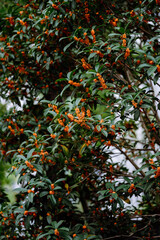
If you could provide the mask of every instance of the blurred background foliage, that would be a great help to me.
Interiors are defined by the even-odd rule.
[[[2,203],[6,201],[6,200],[11,202],[11,203],[15,201],[15,193],[13,192],[13,188],[15,184],[16,180],[14,173],[9,176],[8,175],[8,170],[11,166],[12,165],[8,162],[4,162],[1,157],[1,153],[0,155],[0,203]],[[0,121],[1,119],[6,113],[7,115],[7,104],[4,104],[0,103]]]

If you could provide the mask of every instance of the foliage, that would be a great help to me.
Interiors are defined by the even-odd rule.
[[[116,0],[112,1],[85,0],[28,0],[23,4],[19,3],[8,9],[6,16],[1,19],[0,52],[1,57],[0,68],[0,91],[3,98],[12,102],[14,106],[13,111],[3,116],[0,124],[1,148],[1,161],[12,163],[10,173],[15,172],[21,187],[16,190],[16,204],[1,204],[0,219],[0,239],[63,239],[67,240],[112,239],[148,239],[160,235],[158,227],[160,210],[159,200],[160,194],[160,158],[159,147],[160,143],[159,92],[160,57],[159,52],[159,0],[129,1]],[[134,207],[130,200],[132,196],[142,196],[142,200],[139,208]]]

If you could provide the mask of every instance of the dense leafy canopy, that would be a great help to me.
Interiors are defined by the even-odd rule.
[[[6,202],[1,203],[0,216],[0,239],[69,239],[82,240],[97,239],[149,239],[160,234],[158,227],[160,210],[160,154],[159,150],[160,144],[159,90],[160,59],[159,50],[160,28],[159,12],[160,0],[129,1],[117,0],[112,1],[96,0],[42,0],[30,0],[17,3],[8,9],[8,13],[1,17],[0,50],[0,93],[3,98],[12,102],[13,107],[8,113],[1,115],[0,130],[1,162],[9,162],[13,165],[10,173],[14,172],[18,177],[17,201],[12,205]],[[138,208],[132,206],[131,196],[137,197],[141,195],[141,202]]]

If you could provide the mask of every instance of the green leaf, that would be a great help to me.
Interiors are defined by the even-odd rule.
[[[155,183],[152,181],[153,182],[149,182],[145,185],[144,190],[147,194],[148,192],[153,185]]]
[[[100,64],[98,63],[97,65],[96,63],[95,70],[97,73],[100,67]]]
[[[61,178],[57,180],[53,183],[56,184],[58,183],[66,180],[66,178]]]
[[[87,146],[85,142],[84,144],[82,144],[79,150],[79,154],[82,156],[84,151]]]
[[[96,55],[98,54],[95,52],[94,52],[90,54],[88,58],[88,60],[89,60],[95,56]]]
[[[69,150],[66,146],[62,145],[61,146],[62,148],[65,155],[65,156],[69,157]]]
[[[131,180],[126,176],[123,177],[125,181],[126,181],[130,184],[131,184]]]
[[[40,198],[47,195],[48,193],[48,191],[44,191],[39,194]]]
[[[27,159],[30,159],[31,158],[33,153],[35,150],[35,148],[34,148],[30,150],[27,155]]]
[[[28,199],[32,204],[33,202],[34,194],[32,192],[28,194]]]
[[[38,235],[39,236],[35,239],[38,240],[48,235],[50,235],[49,231],[48,233],[46,233]]]
[[[124,209],[124,203],[121,198],[120,199],[118,196],[117,201],[122,209],[123,207]]]
[[[51,126],[50,125],[47,129],[50,134],[53,134],[53,131]]]
[[[54,196],[55,195],[50,195],[49,197],[53,205],[56,205],[56,200]]]
[[[118,197],[117,193],[111,193],[112,197],[116,200]]]
[[[50,214],[48,217],[47,215],[47,220],[48,224],[51,224],[52,220],[52,218]]]
[[[138,109],[136,109],[134,113],[134,120],[137,121],[139,119],[140,115],[140,110]]]
[[[102,128],[101,132],[107,139],[108,136],[108,132],[103,129]]]
[[[155,66],[153,66],[149,68],[147,72],[148,76],[150,76],[156,71],[157,67]]]
[[[74,42],[73,40],[72,42],[68,44],[64,47],[63,51],[66,52],[66,51]]]

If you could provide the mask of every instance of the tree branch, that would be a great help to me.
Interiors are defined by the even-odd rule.
[[[107,238],[103,239],[106,240],[118,238],[123,238],[121,237],[127,238],[131,238],[129,237],[140,239],[142,239],[142,237],[133,236],[136,234],[136,233],[141,231],[148,227],[150,225],[150,221],[146,224],[148,225],[146,225],[140,229],[135,232],[130,234],[131,235],[119,235]]]
[[[139,170],[140,169],[136,163],[126,154],[127,153],[123,151],[120,147],[115,144],[114,146],[124,155],[125,155],[126,159],[130,161],[129,162],[135,167],[135,169]],[[142,171],[139,171],[143,177],[145,177],[145,173],[141,170]]]

